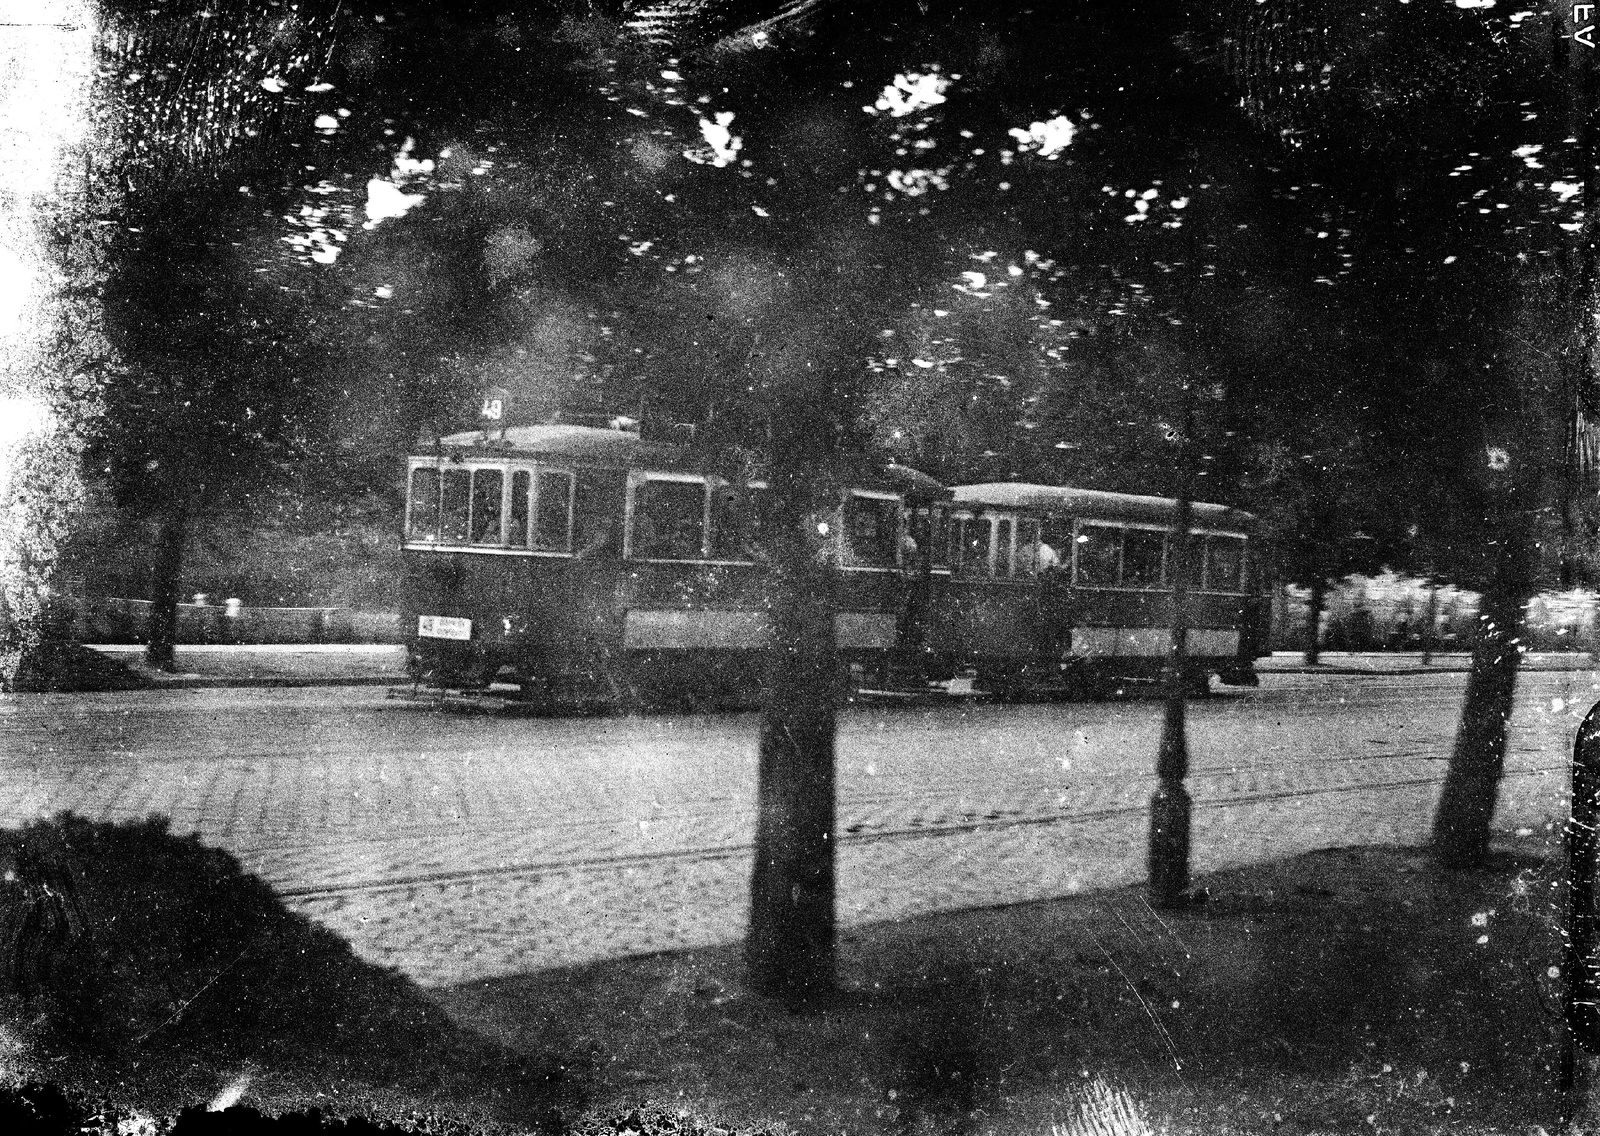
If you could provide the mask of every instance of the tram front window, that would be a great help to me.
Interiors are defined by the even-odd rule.
[[[507,542],[510,546],[518,548],[526,547],[528,536],[528,522],[531,479],[528,471],[516,471],[512,474],[510,504],[508,512]]]
[[[495,545],[502,543],[502,507],[504,476],[500,470],[478,469],[472,472],[471,531],[472,543]]]
[[[443,544],[464,544],[468,539],[471,491],[471,475],[467,469],[454,468],[443,471],[442,480],[439,539]]]
[[[440,479],[438,470],[433,468],[416,468],[412,475],[408,517],[407,538],[414,541],[436,541],[438,537]]]
[[[1039,570],[1038,555],[1039,533],[1038,521],[1020,520],[1017,525],[1015,560],[1015,573],[1020,576],[1034,576]]]

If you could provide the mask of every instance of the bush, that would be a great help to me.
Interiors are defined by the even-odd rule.
[[[233,855],[170,833],[165,818],[108,824],[64,814],[0,834],[0,896],[12,915],[50,893],[66,892],[70,917],[43,922],[57,929],[40,964],[10,971],[5,997],[31,1048],[77,1057],[104,1075],[201,1063],[211,1068],[261,1067],[304,1074],[324,1086],[337,1077],[368,1084],[425,1085],[428,1092],[463,1084],[470,1094],[487,1085],[523,1110],[549,1106],[555,1064],[527,1062],[458,1027],[404,975],[362,962],[339,936],[286,909],[265,882],[243,871]]]

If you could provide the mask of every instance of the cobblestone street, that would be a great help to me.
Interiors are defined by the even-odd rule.
[[[751,716],[531,719],[452,713],[385,699],[371,687],[294,690],[195,689],[96,695],[26,695],[0,703],[5,787],[0,822],[11,825],[66,809],[100,819],[168,815],[174,828],[231,851],[297,908],[347,937],[362,955],[432,985],[737,938],[742,932],[754,819],[755,719]],[[842,716],[839,743],[840,917],[844,927],[932,911],[1030,900],[1141,879],[1160,704],[1139,701],[850,710]],[[1282,676],[1190,706],[1195,869],[1201,871],[1322,846],[1424,840],[1458,711],[1463,676]],[[1526,673],[1522,681],[1498,823],[1536,829],[1564,815],[1570,738],[1597,690],[1593,672]]]

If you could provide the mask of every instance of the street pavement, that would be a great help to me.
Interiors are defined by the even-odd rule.
[[[9,826],[66,809],[101,819],[170,816],[173,828],[229,850],[298,910],[343,934],[363,956],[435,985],[646,952],[731,941],[742,935],[755,808],[755,718],[751,715],[525,718],[442,711],[429,704],[387,699],[371,686],[302,689],[185,688],[79,695],[18,695],[0,701],[0,823]],[[839,918],[844,928],[935,911],[1037,900],[1141,879],[1160,705],[1152,699],[1082,703],[855,708],[842,713],[838,742]],[[1260,690],[1232,691],[1190,706],[1196,872],[1322,847],[1424,840],[1461,701],[1462,674],[1266,674]],[[1592,670],[1532,671],[1521,680],[1498,821],[1509,828],[1555,832],[1565,815],[1570,737],[1600,688]]]

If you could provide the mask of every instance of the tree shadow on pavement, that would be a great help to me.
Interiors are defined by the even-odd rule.
[[[444,1008],[514,1049],[543,1044],[594,1056],[586,1095],[602,1110],[630,1109],[654,1101],[739,1129],[786,1124],[807,1132],[1070,1132],[1085,1102],[1118,1093],[1150,1126],[1176,1132],[1468,1132],[1555,1122],[1560,1033],[1555,860],[1531,844],[1479,874],[1443,872],[1416,850],[1373,848],[1322,852],[1205,876],[1210,901],[1180,915],[1152,910],[1138,887],[1041,903],[938,915],[855,929],[843,935],[839,998],[801,1016],[743,992],[736,947],[680,952],[468,984],[435,992]]]

